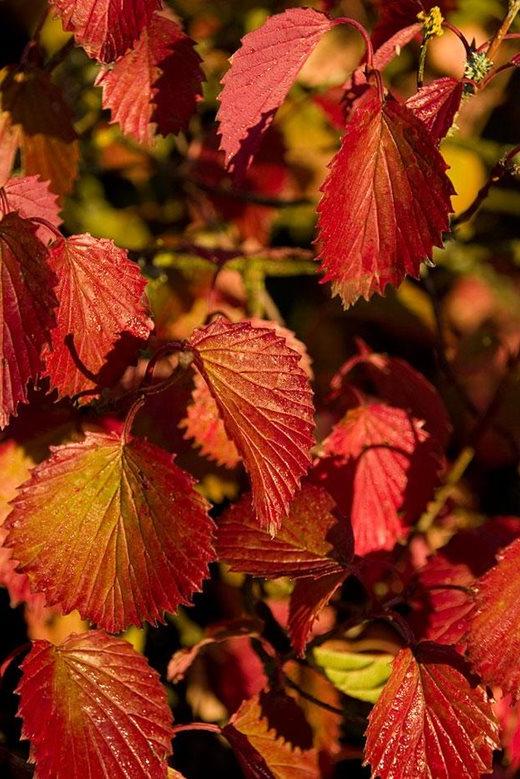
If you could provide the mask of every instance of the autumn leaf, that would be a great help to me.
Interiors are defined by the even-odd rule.
[[[498,555],[498,561],[476,584],[476,612],[473,613],[468,634],[468,654],[473,667],[487,683],[501,687],[504,694],[511,693],[514,701],[520,698],[520,628],[519,610],[520,598],[520,578],[518,574],[520,551],[520,539],[517,539]]]
[[[171,455],[141,439],[126,440],[116,433],[88,433],[84,441],[54,448],[51,458],[37,466],[13,503],[13,510],[6,523],[9,533],[6,543],[19,563],[19,572],[28,574],[33,590],[44,592],[48,605],[59,605],[66,613],[77,608],[83,617],[113,633],[134,624],[162,621],[164,611],[174,612],[180,604],[187,604],[193,592],[199,590],[206,575],[208,563],[214,558],[212,544],[213,524],[207,514],[206,502],[194,489],[192,478],[172,462]]]
[[[135,46],[110,68],[103,67],[96,80],[96,85],[103,87],[103,107],[111,111],[112,122],[117,122],[125,134],[134,136],[141,143],[150,144],[157,132],[164,136],[184,130],[196,108],[197,100],[200,96],[203,76],[200,66],[200,58],[194,48],[194,43],[166,12],[154,13],[150,23],[143,31]]]
[[[401,408],[409,412],[418,420],[424,420],[424,428],[438,443],[441,450],[447,445],[451,432],[451,423],[445,406],[437,390],[425,377],[405,360],[397,357],[374,352],[362,341],[357,339],[358,353],[344,363],[331,382],[331,399],[340,401],[345,384],[352,385],[393,406]],[[367,381],[370,387],[367,391]]]
[[[303,655],[307,644],[311,637],[313,627],[320,614],[341,586],[351,571],[345,568],[312,579],[308,577],[297,580],[290,598],[289,608],[288,631],[293,648],[298,655]]]
[[[146,341],[153,325],[149,317],[143,298],[146,281],[140,272],[138,265],[130,261],[126,251],[117,247],[112,241],[83,234],[56,241],[49,249],[49,263],[58,280],[56,291],[59,303],[56,315],[56,324],[51,333],[51,344],[45,355],[45,373],[62,396],[110,385],[126,367],[136,352],[139,344]]]
[[[254,327],[248,322],[231,323],[220,316],[210,324],[195,331],[187,345],[194,351],[194,362],[205,380],[218,406],[227,434],[237,447],[251,479],[254,505],[259,524],[274,535],[288,511],[289,505],[310,462],[309,451],[312,445],[313,414],[312,393],[308,380],[299,364],[301,356],[288,346],[285,340],[270,329]]]
[[[268,719],[264,717],[259,695],[245,701],[223,729],[223,733],[233,748],[247,779],[266,779],[271,776],[280,779],[319,779],[320,775],[317,760],[317,755],[314,749],[304,750],[297,748],[292,749],[281,736],[277,736],[275,728],[270,727]]]
[[[166,777],[167,759],[171,752],[171,713],[158,674],[126,641],[106,635],[100,630],[70,636],[62,645],[56,646],[44,641],[35,641],[30,652],[21,665],[23,675],[17,691],[20,696],[19,714],[23,720],[22,737],[31,741],[31,758],[41,779],[83,779],[86,770],[91,777],[147,776]]]
[[[79,157],[79,147],[76,133],[73,126],[71,112],[64,99],[61,89],[52,82],[47,72],[37,68],[22,70],[9,66],[0,73],[0,105],[11,132],[17,138],[17,146],[21,149],[22,167],[26,176],[39,175],[41,179],[48,180],[52,191],[60,195],[68,194],[72,190],[77,173]]]
[[[250,495],[245,495],[228,509],[219,522],[217,533],[217,547],[218,557],[230,565],[231,570],[268,578],[287,576],[295,578],[308,577],[314,578],[328,574],[346,574],[345,570],[351,561],[352,553],[346,528],[342,528],[334,511],[335,503],[328,493],[318,486],[305,485],[292,501],[288,516],[283,520],[276,538],[271,538],[268,532],[259,527]]]
[[[2,348],[0,367],[0,428],[5,427],[11,415],[16,413],[18,404],[27,400],[27,382],[38,375],[42,367],[41,351],[50,338],[50,330],[54,323],[54,309],[57,303],[53,290],[57,281],[48,264],[48,251],[37,237],[37,226],[13,212],[3,217],[0,222],[0,266],[1,288]]]
[[[0,196],[0,212],[4,214],[15,210],[23,219],[43,219],[57,228],[61,225],[60,210],[57,196],[49,188],[48,182],[42,180],[37,176],[17,176],[9,179],[4,185],[5,203],[3,204]],[[55,237],[47,226],[37,224],[37,236],[45,243]]]
[[[415,94],[406,101],[406,105],[424,124],[437,144],[446,136],[452,126],[461,103],[465,84],[460,80],[449,77],[445,77],[436,80],[418,90]]]
[[[59,15],[64,29],[73,33],[77,43],[85,49],[88,55],[106,63],[115,61],[134,45],[143,29],[150,21],[154,11],[161,8],[161,0],[50,0]]]
[[[428,642],[420,643],[415,654],[408,648],[402,649],[394,660],[392,673],[369,717],[365,756],[372,769],[372,776],[382,779],[428,779],[432,777],[447,779],[455,776],[467,779],[480,779],[481,775],[491,772],[493,749],[499,749],[498,727],[484,689],[469,679],[459,655],[453,650]]]
[[[352,304],[360,297],[369,298],[375,293],[383,294],[388,284],[399,285],[408,274],[418,278],[421,263],[431,258],[433,246],[443,246],[442,235],[449,229],[450,197],[455,192],[446,174],[447,167],[423,124],[410,110],[392,98],[383,99],[377,87],[371,87],[357,102],[347,125],[340,150],[330,165],[330,172],[322,188],[323,196],[318,207],[318,244],[326,281],[331,281],[333,294],[340,295],[345,307]]]
[[[410,523],[417,519],[433,492],[440,466],[437,448],[421,422],[402,409],[379,403],[368,403],[352,410],[335,426],[323,444],[322,461],[317,463],[313,479],[321,483],[332,494],[341,510],[351,519],[355,542],[355,554],[364,555],[374,551],[392,548],[396,542],[406,536]]]
[[[294,8],[271,17],[258,29],[244,36],[241,47],[233,56],[230,68],[222,80],[223,88],[219,98],[220,108],[217,117],[221,139],[221,146],[226,156],[226,164],[237,178],[242,178],[260,144],[261,138],[272,122],[276,111],[282,103],[304,63],[323,35],[334,26],[335,22],[323,14],[309,8]]]
[[[202,455],[222,466],[233,469],[240,461],[240,456],[234,443],[228,437],[216,402],[211,394],[208,386],[200,373],[196,372],[194,379],[194,387],[191,401],[187,408],[186,417],[180,422],[180,427],[185,430],[185,438],[193,440],[194,444],[198,446]]]

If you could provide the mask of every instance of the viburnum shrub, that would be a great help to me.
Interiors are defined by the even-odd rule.
[[[512,778],[520,764],[520,567],[518,367],[520,336],[517,154],[518,106],[509,102],[509,84],[517,84],[519,0],[486,4],[405,0],[295,4],[140,0],[54,0],[5,4],[6,46],[0,80],[1,517],[0,580],[5,587],[3,655],[2,776],[53,779],[194,777],[307,778],[373,775],[382,779],[475,779],[485,774]]]

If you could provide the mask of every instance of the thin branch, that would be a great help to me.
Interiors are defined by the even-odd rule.
[[[56,69],[66,58],[75,46],[74,38],[72,36],[47,62],[44,67],[44,70],[50,73]]]
[[[495,57],[515,18],[520,11],[520,0],[510,0],[508,12],[501,25],[491,42],[487,52],[487,58],[493,62]]]
[[[447,501],[451,496],[473,459],[474,455],[474,449],[469,446],[463,449],[453,464],[446,477],[443,484],[437,491],[434,499],[428,506],[417,522],[416,527],[418,531],[424,533],[430,528],[443,509]]]
[[[285,680],[285,684],[293,689],[303,698],[313,704],[327,711],[340,716],[344,716],[344,711],[341,709],[317,698],[305,690],[284,673]],[[361,722],[363,718],[359,718]],[[365,722],[364,718],[362,722]]]
[[[177,725],[172,728],[173,735],[175,736],[182,732],[195,731],[206,731],[217,735],[221,735],[222,731],[221,727],[215,724],[200,722],[194,722],[189,724]]]

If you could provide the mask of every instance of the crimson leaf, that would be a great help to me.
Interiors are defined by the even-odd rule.
[[[111,62],[119,58],[134,44],[144,27],[150,22],[153,12],[161,7],[161,0],[50,0],[60,16],[64,29],[73,33],[78,44],[84,47],[89,56],[94,57],[103,62]]]
[[[71,395],[94,388],[103,380],[102,370],[117,369],[115,354],[111,355],[110,365],[106,365],[108,354],[115,348],[119,338],[125,336],[121,348],[127,358],[121,361],[123,369],[128,363],[128,350],[141,340],[146,340],[152,327],[143,300],[143,295],[146,282],[137,265],[129,260],[126,251],[117,247],[112,241],[83,234],[56,241],[49,250],[49,262],[58,279],[57,292],[59,305],[56,316],[56,325],[51,334],[51,345],[45,356],[46,373],[61,395]]]
[[[165,12],[154,13],[150,25],[145,28],[134,48],[123,56],[111,69],[104,67],[99,74],[95,84],[103,88],[103,107],[110,109],[113,122],[117,122],[125,134],[132,135],[141,143],[151,143],[156,132],[164,136],[184,130],[196,108],[197,99],[201,92],[202,72],[200,68],[200,59],[194,49],[194,42],[184,34],[177,23]]]
[[[456,115],[459,109],[464,89],[464,82],[450,77],[445,77],[436,80],[418,90],[415,94],[406,101],[407,106],[424,124],[437,144],[441,142],[452,126]]]
[[[312,445],[313,414],[312,393],[308,379],[300,365],[300,355],[288,345],[286,341],[271,329],[254,327],[248,322],[231,323],[220,316],[210,324],[195,331],[188,344],[194,352],[194,360],[217,404],[228,436],[234,442],[251,478],[254,504],[259,524],[273,535],[278,530],[310,462],[309,451]]]
[[[499,748],[498,727],[484,689],[470,680],[458,654],[451,649],[428,642],[418,645],[415,655],[409,648],[402,649],[394,660],[392,673],[369,717],[365,755],[372,768],[372,775],[385,779],[407,779],[412,776],[416,779],[450,779],[456,776],[462,779],[480,779],[482,774],[490,772],[493,749]]]
[[[157,673],[126,641],[108,636],[100,630],[69,636],[63,644],[55,646],[46,641],[35,641],[30,652],[21,665],[23,676],[18,689],[21,698],[19,712],[23,720],[23,738],[31,740],[31,759],[35,762],[40,779],[81,779],[87,775],[91,777],[147,776],[166,777],[167,759],[171,752],[171,713]]]
[[[450,198],[454,191],[446,173],[447,166],[421,121],[407,108],[392,98],[384,99],[376,87],[371,87],[357,102],[345,132],[340,150],[332,162],[330,173],[322,188],[323,196],[318,208],[318,240],[326,281],[331,281],[333,293],[340,295],[346,307],[362,296],[367,299],[375,293],[382,294],[388,284],[399,285],[407,274],[418,277],[421,263],[431,257],[433,246],[442,246],[442,234],[449,228]]]

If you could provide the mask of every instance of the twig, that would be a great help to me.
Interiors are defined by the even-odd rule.
[[[75,45],[74,38],[71,37],[47,62],[44,67],[44,71],[51,72],[57,68],[66,58]]]
[[[515,18],[520,11],[520,0],[510,0],[509,5],[509,10],[500,27],[497,31],[487,51],[487,58],[491,61],[493,61],[503,40],[508,33],[511,26]]]
[[[445,506],[446,502],[452,494],[474,457],[474,449],[469,446],[463,449],[453,464],[446,477],[444,483],[437,491],[434,499],[428,506],[426,510],[421,516],[416,524],[417,531],[424,533],[430,528]]]
[[[200,722],[195,722],[187,724],[173,726],[172,731],[174,736],[182,732],[195,731],[205,731],[219,735],[221,735],[222,731],[221,727],[215,724]]]
[[[325,710],[343,717],[344,711],[341,709],[317,698],[305,690],[292,680],[288,675],[284,673],[284,678],[285,684],[293,689],[303,698],[313,704]],[[364,718],[359,718],[359,720],[365,722]]]

